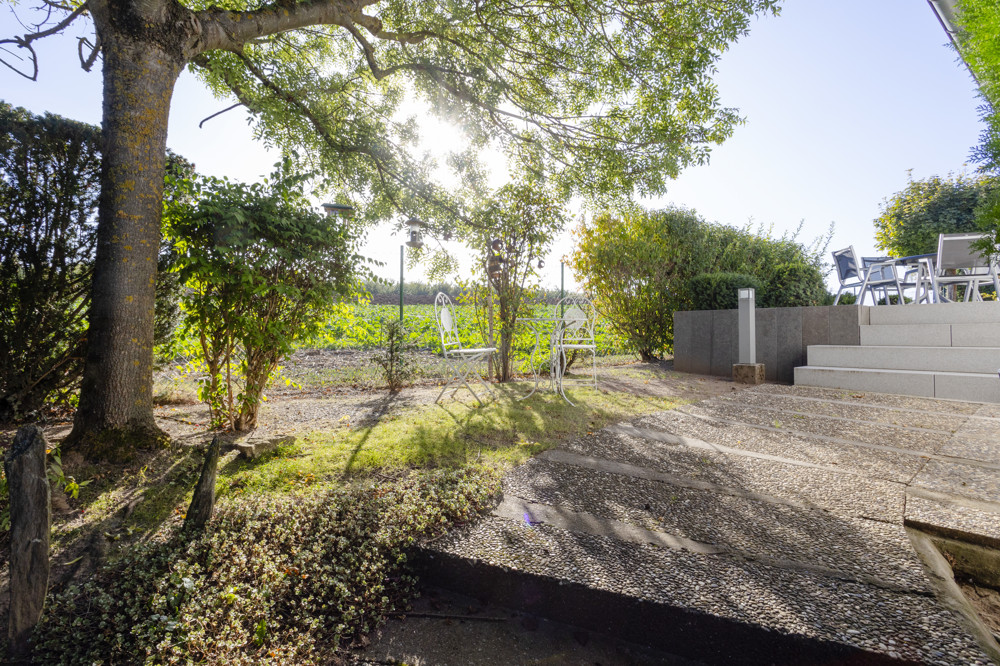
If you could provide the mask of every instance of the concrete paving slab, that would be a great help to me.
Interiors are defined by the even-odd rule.
[[[963,430],[962,434],[957,434],[946,441],[938,451],[939,455],[945,455],[969,460],[995,463],[1000,462],[997,453],[996,433],[991,437],[988,432],[996,429],[984,426],[976,429],[980,432],[969,434]]]
[[[701,418],[691,414],[673,411],[655,414],[636,420],[636,424],[675,433],[685,432],[711,443],[749,452],[774,456],[781,459],[818,465],[830,470],[837,470],[859,476],[904,483],[909,481],[922,467],[923,459],[914,454],[821,440],[818,436],[803,436],[787,430]]]
[[[793,431],[847,439],[858,443],[909,450],[919,454],[931,454],[936,452],[951,435],[943,431],[919,430],[893,424],[887,424],[841,417],[785,411],[759,406],[747,406],[734,401],[712,400],[698,403],[696,407],[686,408],[682,411],[744,422],[748,424],[785,428]]]
[[[746,625],[767,629],[776,649],[784,635],[804,637],[857,648],[901,660],[907,659],[932,664],[989,664],[987,656],[930,595],[894,592],[859,583],[839,580],[822,574],[626,542],[607,537],[564,530],[544,524],[535,525],[492,516],[433,544],[432,550],[490,566],[575,584],[644,602],[729,621],[734,629]]]
[[[626,434],[603,431],[567,444],[566,451],[607,461],[618,461],[643,469],[685,480],[689,483],[705,483],[727,489],[770,496],[782,500],[832,510],[844,515],[869,518],[886,522],[900,522],[904,503],[904,486],[899,483],[860,477],[835,468],[800,465],[746,456],[747,451],[739,450],[697,449],[663,443]],[[547,452],[541,456],[549,456],[554,452]]]
[[[921,528],[939,532],[947,536],[951,536],[974,542],[992,544],[994,548],[1000,541],[1000,504],[986,505],[963,502],[960,498],[922,497],[911,493],[907,499],[905,517],[908,524],[914,524]]]
[[[921,566],[913,552],[902,526],[836,515],[831,512],[677,486],[548,461],[534,460],[505,477],[503,494],[531,502],[557,506],[711,546],[717,546],[739,557],[806,568],[817,566],[842,577],[914,591],[930,592]]]
[[[749,394],[738,398],[737,404],[775,409],[808,415],[812,414],[845,418],[887,425],[924,429],[951,434],[966,426],[970,419],[968,415],[931,412],[868,405],[863,403],[843,400],[827,400],[770,393],[744,392]],[[984,427],[992,433],[1000,422],[984,422]],[[729,400],[728,396],[720,398]]]
[[[913,486],[939,491],[985,501],[997,501],[1000,497],[1000,470],[985,468],[979,465],[928,459],[927,463],[911,482]]]
[[[749,390],[755,392],[848,401],[874,406],[891,407],[931,412],[975,415],[980,413],[984,406],[980,404],[958,401],[937,400],[920,397],[864,391],[805,386],[796,386],[777,384],[766,384]],[[984,416],[1000,416],[1000,406],[986,406],[994,408],[992,412],[982,412]]]

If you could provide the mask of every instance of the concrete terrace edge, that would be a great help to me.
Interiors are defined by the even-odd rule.
[[[876,666],[884,664],[917,664],[843,644],[784,633],[700,612],[645,600],[529,572],[514,570],[420,547],[415,554],[415,567],[423,582],[475,597],[483,601],[593,631],[625,641],[663,650],[687,658],[714,664],[790,666],[804,664],[862,664]]]

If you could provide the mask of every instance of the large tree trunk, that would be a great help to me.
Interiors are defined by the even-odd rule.
[[[79,407],[68,444],[92,458],[128,459],[136,448],[164,441],[167,437],[155,424],[152,407],[153,330],[157,257],[161,234],[162,201],[168,116],[174,84],[184,64],[179,55],[169,53],[152,39],[139,41],[118,34],[108,25],[102,31],[104,91],[103,114],[103,156],[96,259],[93,281],[88,344]]]

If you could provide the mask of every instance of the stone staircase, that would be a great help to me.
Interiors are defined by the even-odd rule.
[[[834,345],[811,345],[807,351],[807,365],[794,369],[794,383],[798,385],[981,402],[1000,403],[1000,304],[994,302],[866,307],[861,312],[860,346]]]

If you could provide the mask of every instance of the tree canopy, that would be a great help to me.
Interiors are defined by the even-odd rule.
[[[961,0],[958,5],[957,20],[961,30],[959,34],[959,47],[963,57],[976,76],[985,103],[982,108],[983,118],[987,125],[981,136],[981,142],[972,155],[986,170],[996,171],[1000,170],[1000,77],[1000,40],[996,39],[1000,31],[1000,6],[993,0]]]
[[[596,199],[663,192],[667,181],[685,166],[705,162],[710,146],[729,137],[740,117],[722,104],[712,78],[716,61],[731,42],[746,33],[753,15],[778,12],[779,0],[725,0],[695,3],[666,0],[509,2],[505,0],[418,2],[414,0],[223,0],[211,3],[201,0],[38,0],[42,20],[27,34],[0,39],[0,61],[36,79],[39,65],[33,44],[85,17],[93,21],[95,37],[81,40],[77,56],[85,69],[102,61],[104,94],[102,136],[105,144],[87,358],[80,404],[69,443],[89,448],[100,439],[128,442],[162,439],[152,416],[152,306],[162,209],[163,167],[171,97],[179,72],[189,66],[221,96],[232,95],[249,110],[260,137],[326,173],[327,187],[362,211],[361,219],[416,214],[441,227],[465,216],[463,201],[483,180],[475,154],[490,142],[503,147],[515,169],[542,177],[558,189]],[[462,127],[470,148],[448,160],[460,176],[459,186],[446,188],[434,182],[435,164],[415,154],[420,126],[411,99]]]
[[[880,216],[874,220],[877,247],[895,257],[908,256],[936,252],[938,235],[944,233],[977,232],[976,209],[990,192],[997,189],[996,179],[983,176],[978,177],[961,175],[945,178],[935,176],[920,180],[910,180],[905,188],[882,203]]]

